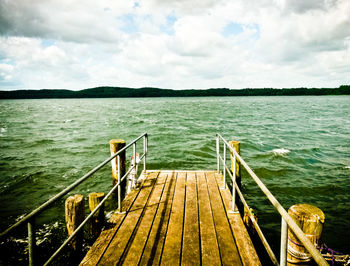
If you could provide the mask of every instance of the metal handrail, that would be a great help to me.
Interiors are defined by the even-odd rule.
[[[287,240],[287,236],[288,226],[293,232],[312,256],[315,261],[319,265],[329,265],[320,253],[300,228],[290,216],[288,213],[263,183],[248,165],[241,157],[234,148],[230,146],[228,142],[219,134],[217,132],[216,137],[217,165],[219,172],[220,170],[220,159],[223,163],[224,167],[224,174],[227,170],[230,173],[229,169],[226,166],[226,148],[228,148],[233,155],[234,159],[233,165],[235,165],[237,159],[249,174],[269,200],[273,206],[278,212],[282,216],[281,244],[281,248],[280,265],[286,265]],[[238,186],[235,181],[235,170],[233,176],[231,175],[234,185],[232,186],[233,192],[233,204],[234,202],[234,192]],[[221,157],[220,152],[220,139],[224,144],[224,158]],[[224,179],[224,186],[226,181]],[[234,204],[233,207],[234,211]]]
[[[19,221],[14,224],[1,233],[0,234],[0,238],[3,238],[16,228],[28,222],[29,256],[29,264],[33,266],[32,249],[32,245],[35,245],[35,233],[32,231],[34,226],[34,221],[35,217],[51,206],[54,203],[90,177],[108,163],[112,160],[117,157],[119,163],[120,161],[120,154],[132,146],[135,154],[136,142],[143,138],[143,153],[138,163],[135,163],[121,178],[120,173],[120,168],[118,163],[118,181],[108,193],[96,207],[78,227],[65,241],[48,260],[44,265],[49,264],[58,254],[74,237],[93,216],[101,207],[104,203],[118,187],[120,191],[120,185],[134,168],[143,160],[143,171],[146,172],[146,155],[148,151],[148,136],[146,132],[135,139],[130,143],[111,156],[87,173],[63,190],[57,194],[37,208],[31,212]],[[120,202],[120,193],[118,193],[118,202]],[[121,210],[121,204],[117,207]]]
[[[254,226],[254,227],[258,234],[269,256],[274,265],[279,265],[278,261],[274,253],[267,240],[262,231],[248,205],[237,183],[233,182],[235,186],[236,187],[232,191],[236,190],[237,191],[242,203],[248,212],[251,220]],[[229,168],[224,164],[226,170],[230,176],[232,181],[234,180],[234,177]],[[232,200],[232,206],[235,206],[235,199],[233,195]],[[224,159],[220,156],[221,161],[224,163]],[[236,213],[236,212],[233,208],[231,212]]]

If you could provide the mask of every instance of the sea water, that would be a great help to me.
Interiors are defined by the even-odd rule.
[[[144,132],[149,133],[149,153],[147,159],[147,169],[216,169],[215,134],[219,133],[228,140],[239,140],[241,144],[241,155],[286,209],[296,203],[307,203],[315,205],[322,209],[326,216],[323,239],[328,246],[343,253],[350,253],[350,123],[350,96],[289,96],[285,97],[215,97],[181,98],[73,99],[11,100],[0,100],[0,227],[2,231],[80,177],[109,156],[109,139],[121,138],[129,142]],[[280,217],[249,176],[243,172],[242,182],[247,201],[258,215],[259,223],[277,254],[279,249]],[[37,239],[38,249],[48,254],[58,247],[66,235],[64,221],[64,198],[37,218],[38,235]],[[25,227],[13,233],[12,237],[1,243],[1,253],[6,252],[8,258],[0,260],[4,263],[26,263],[26,234]],[[72,192],[87,196],[91,191],[108,192],[112,185],[110,164]]]

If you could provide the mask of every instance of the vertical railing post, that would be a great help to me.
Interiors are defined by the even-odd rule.
[[[29,259],[29,265],[32,266],[34,265],[35,258],[34,258],[36,242],[35,231],[35,223],[34,218],[28,221],[28,245],[29,253],[28,251]]]
[[[134,142],[132,146],[133,148],[133,164],[135,171],[136,169],[136,142]],[[138,173],[135,173],[135,177],[136,175]]]
[[[136,142],[134,142],[132,146],[133,148],[133,153],[132,168],[133,166],[132,173],[134,173],[130,176],[132,176],[132,181],[131,179],[132,185],[131,187],[133,188],[136,186],[137,170],[137,166],[136,168],[137,163],[136,152]]]
[[[216,141],[216,146],[217,162],[217,171],[219,174],[220,170],[220,156],[219,141],[219,137],[217,134]]]
[[[236,156],[237,155],[233,154],[233,165],[232,172],[233,176],[232,185],[232,208],[231,212],[234,213],[238,213],[238,211],[235,211],[236,199],[236,190],[235,186],[236,182]]]
[[[223,189],[227,188],[226,187],[226,145],[224,142],[223,149]]]
[[[230,148],[233,148],[233,150],[230,149],[231,166],[231,170],[234,177],[234,181],[235,187],[236,189],[236,184],[239,189],[241,189],[241,169],[240,162],[241,161],[237,160],[237,155],[241,154],[240,153],[240,142],[231,140],[229,143]],[[235,197],[235,201],[238,205],[232,205],[237,207],[238,208],[237,212],[240,212],[243,216],[244,210],[244,208],[242,204],[240,204],[239,197],[235,194],[237,193],[232,193],[233,197]]]
[[[117,155],[117,174],[118,180],[117,178],[118,186],[118,209],[120,213],[122,212],[121,199],[121,172],[120,161],[120,157],[121,156]]]
[[[235,168],[236,174],[236,181],[237,185],[241,190],[241,169],[240,162],[236,160],[235,162],[236,162]],[[236,151],[236,154],[240,155],[240,142],[238,141],[229,141],[229,145]],[[233,172],[233,158],[234,152],[230,151],[231,163],[231,169]]]
[[[144,137],[144,156],[143,160],[144,158],[143,165],[143,171],[145,175],[146,173],[146,161],[147,145],[147,133]]]
[[[287,264],[287,253],[288,235],[288,226],[285,220],[282,217],[281,222],[281,239],[280,256],[280,266],[286,266]]]

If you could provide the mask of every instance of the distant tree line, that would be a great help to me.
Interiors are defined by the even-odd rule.
[[[135,89],[136,88],[114,87],[98,87],[77,91],[53,89],[33,90],[0,91],[0,99],[29,99],[52,98],[115,98],[138,97],[193,97],[216,96],[287,96],[310,95],[350,95],[350,85],[343,85],[338,88],[286,88],[282,89],[268,88],[250,88],[235,90],[237,89],[219,88],[212,88],[204,90],[176,90],[147,87]]]

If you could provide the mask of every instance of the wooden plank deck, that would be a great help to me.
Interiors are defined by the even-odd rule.
[[[151,171],[139,190],[131,191],[123,201],[123,214],[116,214],[112,217],[113,227],[103,231],[82,261],[80,265],[114,265],[118,264],[131,265],[201,265],[261,265],[255,250],[239,214],[232,214],[227,211],[231,208],[231,196],[228,189],[222,189],[222,176],[212,171]]]

